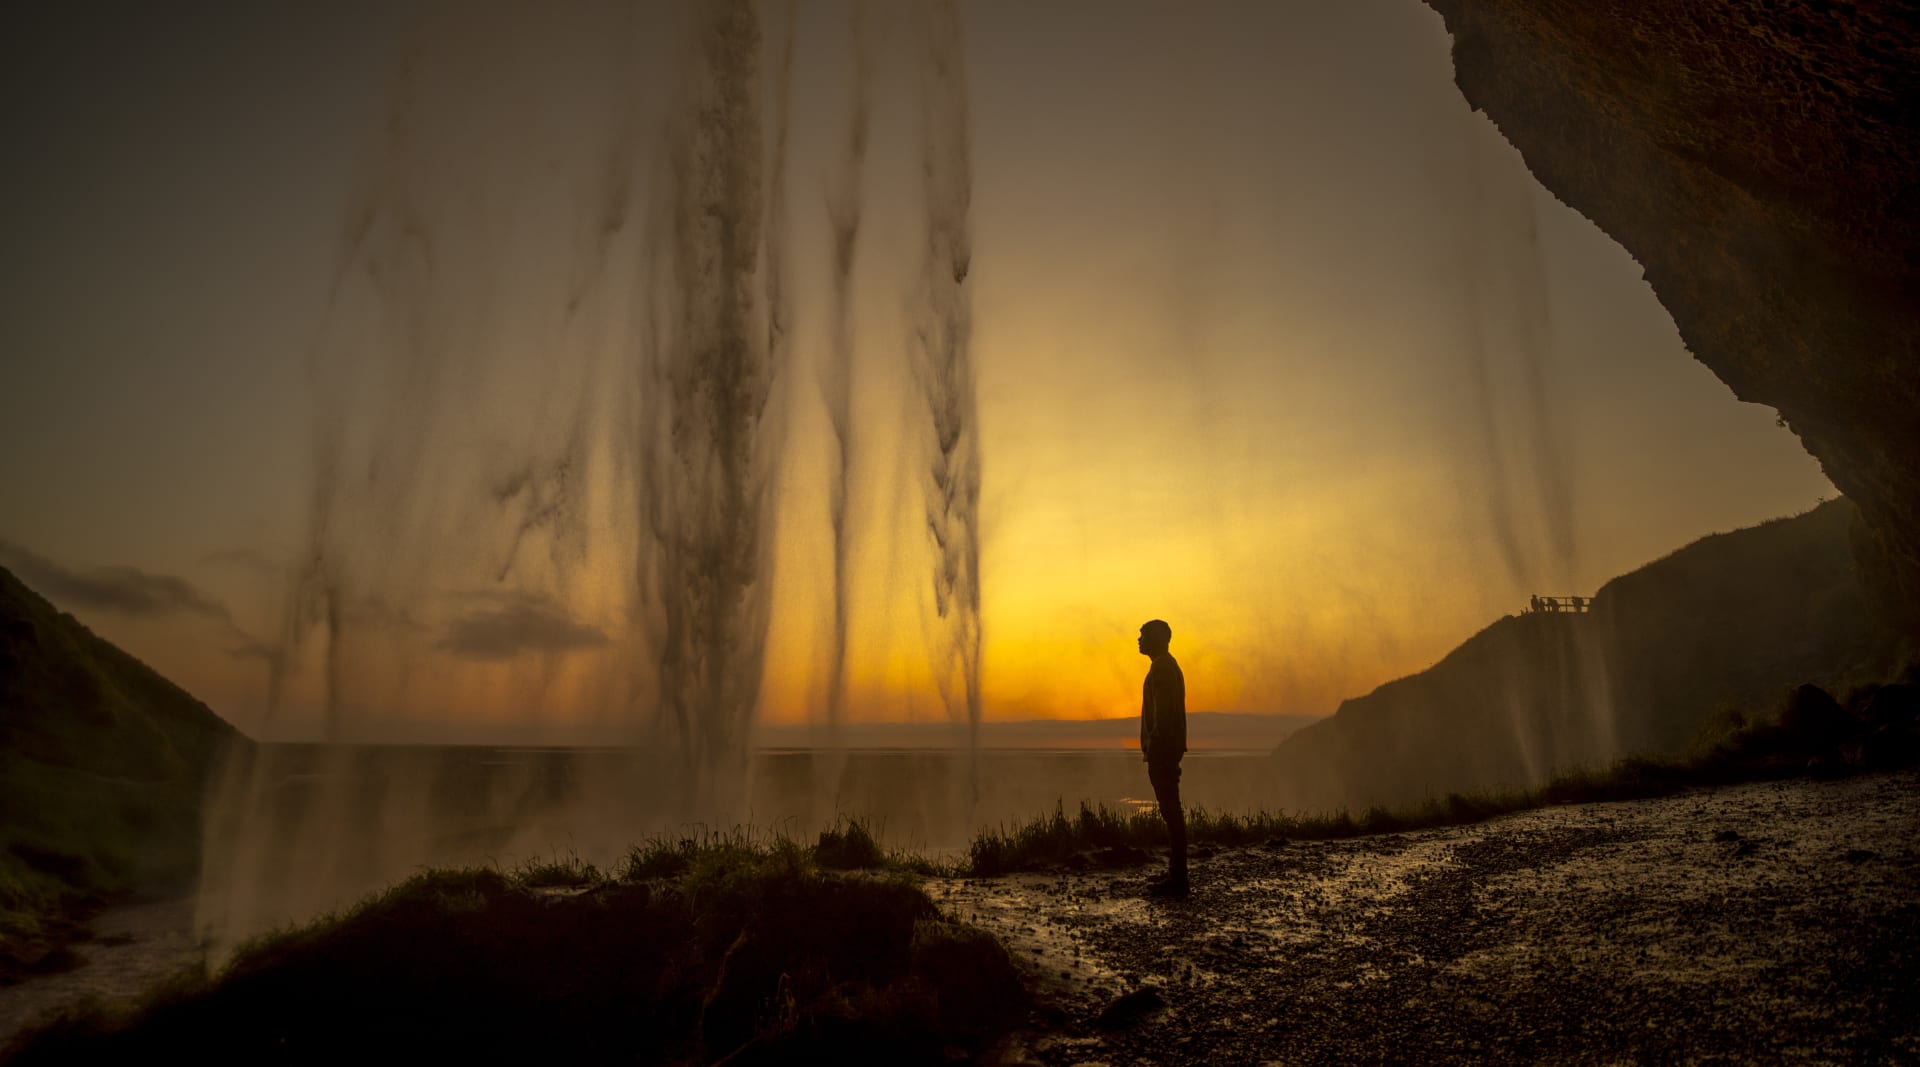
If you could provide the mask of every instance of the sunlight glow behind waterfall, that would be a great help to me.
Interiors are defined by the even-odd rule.
[[[1426,664],[1533,593],[1579,593],[1702,534],[1802,508],[1832,488],[1769,411],[1741,405],[1685,352],[1629,256],[1535,186],[1515,154],[1455,91],[1440,19],[1413,3],[1193,8],[978,3],[964,7],[972,140],[972,320],[980,437],[983,671],[988,718],[1125,715],[1138,709],[1138,623],[1168,618],[1196,709],[1317,713]],[[629,445],[607,427],[634,424],[635,383],[621,370],[643,316],[630,301],[633,263],[601,262],[609,186],[651,177],[610,171],[605,145],[656,127],[668,109],[664,7],[582,4],[550,17],[515,8],[412,8],[306,35],[337,58],[281,80],[274,61],[305,55],[299,27],[246,30],[251,65],[215,93],[174,88],[129,45],[127,93],[152,89],[145,117],[99,120],[91,146],[42,145],[21,164],[62,168],[33,203],[83,205],[21,222],[35,281],[6,295],[13,365],[0,407],[21,444],[0,457],[15,502],[0,535],[193,578],[220,597],[247,633],[270,638],[288,618],[287,577],[306,557],[315,420],[336,422],[366,496],[352,581],[363,591],[350,688],[368,737],[607,739],[648,652],[633,636]],[[859,252],[849,279],[852,354],[847,674],[850,719],[946,718],[936,690],[922,486],[928,463],[911,356],[924,215],[916,31],[894,5],[868,4],[872,85]],[[782,444],[772,459],[771,580],[762,718],[800,723],[823,708],[831,640],[830,437],[818,377],[833,340],[828,191],[844,178],[852,40],[841,4],[798,5],[785,200],[791,359],[767,401]],[[304,643],[271,723],[262,663],[200,624],[88,618],[252,733],[316,736],[327,677],[319,645]],[[412,304],[368,301],[365,274],[330,275],[368,199],[406,207],[382,255]],[[88,182],[151,165],[166,195],[87,198]],[[200,148],[187,163],[140,154],[152,128]],[[82,420],[49,421],[82,379],[103,383]],[[253,133],[250,98],[300,132],[269,143]],[[391,364],[383,347],[408,331],[430,360]],[[73,465],[57,478],[34,458],[57,452]],[[155,382],[153,366],[196,370]]]

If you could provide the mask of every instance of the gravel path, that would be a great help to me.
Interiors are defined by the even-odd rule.
[[[1145,871],[1038,875],[933,884],[942,906],[1001,935],[1041,997],[1035,1024],[1001,1046],[1000,1062],[1041,1064],[1429,1062],[1579,1063],[1760,1062],[1920,1063],[1920,773],[1841,780],[1757,784],[1655,800],[1549,808],[1471,826],[1333,842],[1286,843],[1223,851],[1196,863],[1192,898],[1170,903],[1144,898]]]

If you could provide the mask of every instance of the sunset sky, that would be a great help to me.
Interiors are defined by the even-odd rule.
[[[983,478],[984,677],[988,718],[1116,716],[1138,711],[1137,625],[1169,620],[1194,710],[1318,713],[1429,663],[1531,594],[1579,594],[1702,535],[1805,509],[1834,490],[1794,437],[1692,360],[1629,255],[1534,183],[1513,151],[1456,91],[1440,17],[1414,0],[1341,4],[964,4],[974,174],[972,299]],[[620,721],[628,663],[619,524],[590,499],[577,566],[524,564],[499,487],[554,448],[618,363],[630,317],[613,294],[562,312],[587,249],[597,138],[664,105],[649,87],[672,19],[595,2],[556,15],[530,5],[74,4],[13,14],[0,56],[8,166],[0,175],[0,563],[260,737],[311,734],[324,675],[310,638],[270,722],[265,656],[285,634],[291,580],[314,521],[316,432],[398,442],[399,502],[340,520],[359,542],[366,628],[346,663],[366,736],[523,736]],[[918,217],[917,46],[894,5],[872,4],[864,25],[874,126],[860,184],[868,212],[855,273],[851,690],[861,719],[943,717],[927,679],[930,591],[907,360]],[[827,344],[827,189],[840,179],[853,66],[848,8],[807,2],[796,28],[787,204],[794,355],[769,405],[780,432],[775,571],[763,714],[790,723],[818,711],[830,580],[824,485],[830,456],[816,370]],[[426,404],[380,346],[380,314],[343,275],[342,236],[361,203],[410,196],[437,258],[412,298],[443,351]],[[589,493],[618,479],[617,442],[594,439]]]

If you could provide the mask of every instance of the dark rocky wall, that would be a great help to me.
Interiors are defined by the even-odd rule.
[[[1920,166],[1915,134],[1920,103],[1920,3],[1823,0],[1429,0],[1454,36],[1455,80],[1470,103],[1493,119],[1546,188],[1599,225],[1637,258],[1688,347],[1742,399],[1775,407],[1862,514],[1868,534],[1858,539],[1861,560],[1909,629],[1920,626],[1920,418]]]

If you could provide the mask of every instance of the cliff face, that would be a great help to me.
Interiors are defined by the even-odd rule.
[[[1446,792],[1542,785],[1556,773],[1601,765],[1628,753],[1679,754],[1691,742],[1704,719],[1723,705],[1760,715],[1775,712],[1789,687],[1808,681],[1838,689],[1886,676],[1904,655],[1905,641],[1866,609],[1865,590],[1849,556],[1852,504],[1836,499],[1806,514],[1704,539],[1601,587],[1588,614],[1529,614],[1501,619],[1461,645],[1434,667],[1343,703],[1334,716],[1296,732],[1276,749],[1274,769],[1280,804],[1297,809],[1409,804]]]
[[[1453,33],[1456,82],[1470,103],[1493,119],[1546,188],[1599,225],[1637,258],[1688,347],[1742,399],[1775,407],[1840,489],[1860,507],[1866,530],[1857,547],[1863,566],[1883,574],[1909,628],[1920,626],[1920,461],[1920,137],[1920,3],[1898,0],[1694,0],[1684,3],[1594,3],[1590,0],[1428,0]]]

